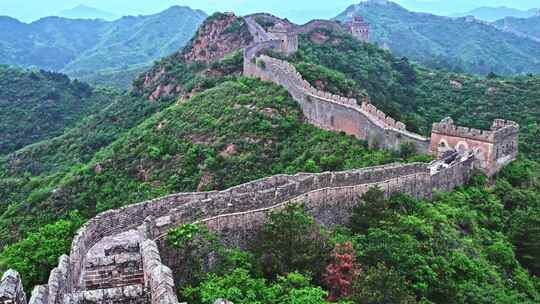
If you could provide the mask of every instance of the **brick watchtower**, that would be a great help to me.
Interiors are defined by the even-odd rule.
[[[439,157],[447,151],[452,150],[456,150],[462,154],[469,153],[474,153],[476,159],[477,167],[483,171],[489,176],[494,175],[509,163],[517,158],[518,150],[518,138],[519,126],[516,122],[497,119],[493,122],[490,130],[481,130],[456,126],[451,118],[447,118],[438,123],[433,124],[431,139],[431,152]]]
[[[294,54],[298,50],[299,44],[298,38],[298,34],[295,32],[288,26],[282,23],[279,23],[274,26],[268,30],[268,34],[269,34],[272,40],[276,40],[281,42],[280,48],[282,52],[288,55]]]
[[[354,37],[363,42],[369,42],[370,38],[370,24],[366,22],[362,16],[355,16],[354,19],[347,24],[350,32]]]

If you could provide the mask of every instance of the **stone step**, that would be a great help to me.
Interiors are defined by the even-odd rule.
[[[148,295],[146,294],[142,284],[134,284],[126,286],[82,291],[69,294],[65,294],[63,300],[63,304],[92,304],[96,303],[119,304],[149,304],[150,302]]]
[[[120,254],[125,253],[139,253],[140,251],[140,246],[138,241],[125,241],[127,242],[117,243],[107,244],[104,249],[105,256],[111,256]]]
[[[144,284],[144,277],[142,261],[142,257],[140,253],[140,247],[138,243],[132,242],[107,246],[103,252],[105,255],[92,258],[86,261],[85,269],[82,275],[82,281],[86,291],[115,288],[133,285]]]
[[[122,253],[114,255],[107,256],[95,257],[86,261],[85,269],[90,270],[101,269],[109,267],[115,267],[119,265],[123,265],[130,266],[134,267],[140,265],[142,259],[141,255],[138,251],[137,253]]]

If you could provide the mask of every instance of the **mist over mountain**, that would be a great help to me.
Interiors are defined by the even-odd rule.
[[[474,10],[481,7],[506,7],[521,10],[528,10],[539,6],[537,0],[479,0],[475,1],[465,0],[455,0],[451,1],[441,0],[426,1],[420,0],[399,0],[394,2],[396,2],[410,10],[421,12],[427,12],[439,15],[451,16],[465,12]]]
[[[57,15],[61,17],[73,19],[96,19],[113,20],[118,18],[118,16],[112,13],[92,7],[84,5],[79,5],[71,9],[65,10],[60,11]]]
[[[524,18],[529,18],[534,16],[538,13],[539,9],[520,10],[518,9],[501,6],[502,7],[480,7],[470,11],[456,14],[452,15],[454,17],[458,17],[473,16],[478,19],[491,22],[509,17]]]
[[[497,21],[492,24],[504,31],[510,32],[516,35],[538,41],[540,41],[540,16],[538,13],[537,15],[529,18],[522,18],[508,17]]]

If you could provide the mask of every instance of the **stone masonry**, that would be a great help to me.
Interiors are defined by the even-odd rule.
[[[267,213],[282,208],[289,203],[304,203],[309,212],[321,223],[329,226],[346,222],[349,213],[357,198],[371,187],[378,186],[389,195],[396,192],[405,192],[417,197],[431,197],[435,191],[449,191],[466,182],[473,167],[474,157],[470,155],[426,164],[394,164],[344,172],[313,174],[279,175],[255,181],[222,191],[181,193],[105,212],[92,219],[83,226],[74,239],[70,255],[61,257],[58,268],[51,272],[48,285],[35,287],[30,303],[177,303],[174,282],[174,269],[180,266],[183,258],[172,254],[164,239],[170,229],[186,223],[204,222],[214,231],[222,236],[227,245],[245,247],[265,220]],[[134,275],[134,281],[126,281],[123,285],[116,277]],[[111,256],[128,254],[121,258]],[[97,268],[105,271],[96,273]],[[111,266],[107,271],[101,268]],[[139,274],[142,266],[142,278]]]
[[[341,131],[367,141],[371,147],[379,147],[392,150],[399,150],[401,145],[405,143],[411,143],[415,145],[417,150],[422,153],[429,153],[429,139],[406,130],[405,124],[396,121],[379,110],[366,99],[360,106],[356,100],[317,90],[304,80],[292,65],[285,61],[277,59],[261,54],[265,49],[275,49],[288,53],[290,49],[283,49],[283,44],[275,40],[251,17],[245,17],[248,27],[253,36],[261,38],[244,52],[244,74],[260,78],[264,80],[273,82],[286,88],[294,99],[300,104],[304,115],[309,122],[323,129],[334,131]]]
[[[370,36],[370,24],[365,21],[363,17],[359,16],[355,16],[347,25],[349,30],[352,35],[359,40],[365,42],[369,42]]]
[[[365,100],[360,105],[354,100],[319,91],[310,86],[289,63],[260,54],[266,48],[290,53],[298,46],[289,31],[285,36],[279,27],[272,33],[267,33],[248,16],[247,22],[256,43],[245,50],[245,73],[285,86],[300,104],[308,121],[324,129],[347,132],[367,141],[372,145],[393,149],[406,141],[415,144],[419,151],[438,153],[440,159],[430,163],[394,164],[341,172],[303,173],[292,175],[277,175],[257,180],[221,191],[179,193],[101,213],[87,222],[74,237],[69,255],[60,257],[57,267],[51,271],[48,283],[34,287],[29,304],[83,304],[100,303],[123,304],[178,304],[175,282],[182,282],[176,275],[185,266],[182,259],[165,241],[169,230],[188,223],[203,223],[220,236],[226,245],[246,248],[266,219],[269,212],[282,209],[289,204],[301,203],[318,222],[328,227],[346,223],[358,197],[373,187],[380,187],[387,196],[400,192],[419,198],[431,198],[435,192],[452,190],[466,183],[475,167],[483,168],[489,173],[495,172],[514,159],[517,152],[517,124],[497,119],[489,132],[457,127],[448,119],[434,126],[431,140],[407,131],[405,125],[387,116]],[[10,270],[5,273],[0,284],[0,303],[27,304],[18,272]],[[313,27],[322,20],[308,24]],[[290,31],[300,32],[298,28]]]
[[[517,158],[518,152],[518,139],[519,125],[512,121],[507,121],[498,119],[494,121],[491,130],[481,130],[470,128],[455,126],[452,118],[447,118],[439,123],[435,123],[432,128],[431,145],[430,151],[434,154],[440,156],[450,150],[458,150],[461,154],[471,150],[475,155],[478,167],[490,177],[499,171],[509,163]]]

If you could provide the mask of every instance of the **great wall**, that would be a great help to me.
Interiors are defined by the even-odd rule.
[[[168,244],[165,237],[170,229],[189,223],[203,223],[220,236],[226,245],[244,248],[253,238],[269,212],[275,211],[291,203],[302,203],[318,222],[327,226],[346,223],[352,207],[358,202],[358,197],[373,187],[381,187],[387,196],[397,192],[406,193],[418,198],[431,198],[436,191],[449,191],[466,183],[476,167],[491,176],[517,157],[517,134],[520,126],[512,122],[496,120],[489,131],[455,127],[451,118],[434,125],[431,139],[407,131],[405,125],[387,116],[365,100],[359,106],[356,100],[338,96],[316,90],[287,62],[261,54],[268,47],[291,55],[298,47],[298,34],[329,22],[315,21],[301,28],[289,28],[282,24],[267,32],[249,15],[246,19],[255,42],[245,50],[244,71],[246,75],[253,76],[282,85],[301,106],[307,121],[324,129],[345,132],[384,148],[397,150],[405,142],[413,143],[420,152],[437,154],[440,158],[432,163],[394,164],[341,172],[327,172],[315,174],[278,175],[243,184],[223,191],[180,193],[102,213],[91,219],[79,230],[72,243],[70,254],[60,257],[58,266],[51,271],[47,284],[34,287],[28,304],[120,303],[179,303],[176,293],[184,260]],[[19,275],[16,271],[10,270],[4,274],[0,283],[0,303],[27,304]],[[365,29],[354,31],[354,23],[347,29],[363,41],[370,35]],[[365,23],[356,23],[365,28]]]

